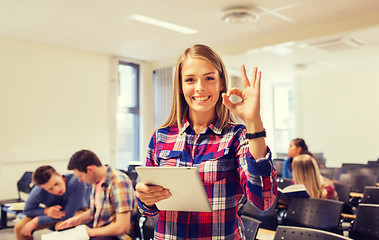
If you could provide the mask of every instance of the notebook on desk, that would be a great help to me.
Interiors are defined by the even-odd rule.
[[[156,204],[159,210],[180,211],[206,212],[210,212],[212,211],[210,203],[200,176],[196,167],[136,167],[136,170],[141,179],[145,184],[158,185],[170,190],[172,196],[157,203]]]
[[[306,190],[305,186],[302,184],[294,184],[296,185],[291,185],[284,188],[283,189],[279,188],[278,187],[279,197],[279,202],[284,203],[289,203],[291,199],[295,197],[300,198],[308,198],[310,197]]]
[[[90,239],[88,235],[87,231],[84,225],[80,225],[75,227],[60,231],[56,231],[49,233],[41,235],[41,240],[86,240]]]

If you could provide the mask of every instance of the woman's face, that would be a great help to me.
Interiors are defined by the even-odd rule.
[[[215,106],[220,96],[220,92],[223,88],[220,80],[220,76],[218,71],[212,64],[205,60],[198,58],[192,58],[190,57],[183,61],[182,70],[182,92],[184,96],[189,107],[189,112],[190,116],[213,117],[215,116]]]
[[[290,145],[288,149],[288,156],[293,158],[299,155],[300,155],[301,149],[301,147],[297,147],[294,143],[294,141],[291,141]]]

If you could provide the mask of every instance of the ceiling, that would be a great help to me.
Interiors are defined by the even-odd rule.
[[[157,62],[162,61],[175,61],[182,50],[196,43],[208,44],[223,56],[225,62],[231,72],[238,72],[239,65],[258,66],[269,74],[272,79],[284,79],[290,76],[318,72],[340,70],[379,63],[379,0],[218,0],[141,0],[137,1],[119,0],[0,0],[0,35],[109,54],[136,60]],[[236,6],[253,9],[260,16],[256,22],[243,24],[227,24],[220,19],[221,11]],[[132,14],[140,14],[198,30],[197,34],[187,35],[133,21],[128,17]],[[321,46],[319,43],[330,42]]]

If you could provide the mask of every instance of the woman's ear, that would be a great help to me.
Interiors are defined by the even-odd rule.
[[[296,151],[297,155],[301,155],[299,154],[302,152],[302,148],[300,147],[296,147]]]

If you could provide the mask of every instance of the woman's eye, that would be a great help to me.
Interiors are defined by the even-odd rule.
[[[207,79],[205,80],[214,80],[214,78],[209,76],[205,78]]]
[[[186,81],[184,82],[192,82],[193,80],[193,78],[189,78],[184,80]]]

